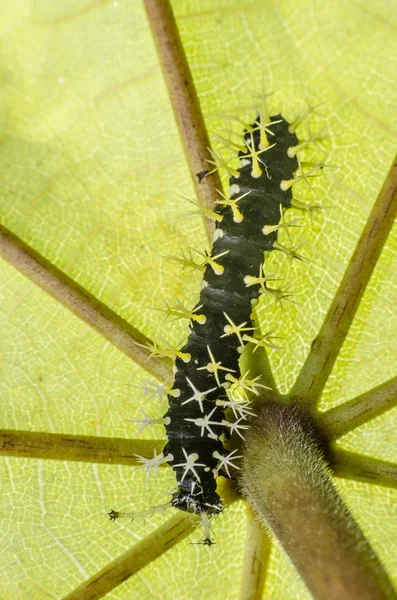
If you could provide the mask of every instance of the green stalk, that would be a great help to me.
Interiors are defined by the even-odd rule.
[[[243,493],[260,517],[262,522],[272,530],[302,577],[314,598],[328,600],[389,600],[397,598],[396,593],[382,565],[335,486],[309,419],[295,406],[281,406],[273,402],[266,402],[260,407],[246,436],[244,459],[240,482]]]

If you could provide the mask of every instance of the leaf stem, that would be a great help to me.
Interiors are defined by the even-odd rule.
[[[202,113],[190,70],[181,41],[171,6],[169,0],[143,0],[146,9],[171,102],[193,182],[196,189],[197,196],[203,203],[205,207],[213,210],[215,206],[215,200],[219,199],[216,189],[222,190],[222,186],[217,171],[209,177],[202,178],[197,176],[209,170],[209,166],[207,160],[211,158],[208,149],[210,145]],[[211,244],[215,224],[205,216],[204,221],[208,238]]]
[[[310,407],[316,404],[321,394],[354,318],[360,302],[388,236],[397,214],[397,157],[396,157],[365,225],[362,233],[340,285],[319,332],[312,344],[310,352],[291,391],[291,396],[293,400]]]
[[[322,431],[330,441],[336,439],[352,430],[384,413],[397,405],[397,376],[390,380],[348,401],[325,412],[319,414],[319,425]]]
[[[135,465],[142,464],[137,461],[136,454],[146,458],[152,458],[154,449],[160,455],[164,446],[164,440],[133,440],[121,438],[107,438],[92,436],[82,436],[41,432],[0,430],[0,456],[36,458],[66,461],[73,461],[120,465]]]
[[[101,570],[88,579],[66,596],[63,600],[95,600],[103,597],[168,550],[185,538],[194,530],[197,520],[193,515],[185,514],[179,512],[130,549],[108,564]]]
[[[357,453],[344,450],[332,445],[329,456],[329,462],[335,476],[339,477],[390,488],[397,488],[397,463],[393,463]]]
[[[200,519],[199,515],[179,512],[130,549],[108,564],[104,568],[84,582],[62,600],[95,600],[104,596],[184,539],[197,527]],[[237,498],[237,494],[227,480],[220,488],[225,505],[231,505]]]
[[[172,381],[172,365],[171,361],[159,358],[149,358],[152,351],[142,346],[149,346],[153,343],[139,331],[118,315],[24,242],[0,224],[0,255],[28,278],[98,332],[119,349],[152,375],[162,381]]]
[[[255,513],[248,506],[247,535],[243,559],[243,572],[239,598],[242,600],[255,600],[262,597],[268,567],[269,559],[272,543],[270,534],[263,528]]]
[[[240,483],[243,493],[264,522],[271,528],[294,564],[314,598],[322,600],[388,600],[397,598],[392,585],[381,563],[333,483],[310,422],[297,406],[291,407],[281,406],[275,403],[263,403],[246,436],[246,450]]]

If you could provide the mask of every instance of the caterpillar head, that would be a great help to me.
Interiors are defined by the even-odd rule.
[[[178,483],[178,489],[173,495],[170,504],[174,507],[187,512],[201,515],[205,514],[209,516],[217,514],[221,512],[223,507],[220,497],[215,490],[206,490],[205,494],[201,487],[194,478],[187,478],[183,481]]]

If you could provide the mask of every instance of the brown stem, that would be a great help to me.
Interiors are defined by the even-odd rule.
[[[270,532],[266,531],[251,508],[248,508],[248,519],[247,534],[243,560],[243,572],[239,598],[242,600],[256,600],[263,597],[263,593],[272,542]]]
[[[62,600],[93,600],[101,598],[188,536],[197,526],[199,519],[197,515],[188,514],[178,511],[175,515],[129,550],[107,565],[102,570],[95,574],[66,596]],[[221,487],[222,497],[226,506],[232,503],[238,498],[235,491],[228,481]]]
[[[388,174],[364,228],[337,292],[318,335],[312,343],[311,349],[291,392],[291,397],[297,402],[311,406],[315,405],[318,400],[336,360],[354,317],[365,290],[395,219],[397,214],[397,157]]]
[[[329,410],[324,413],[319,413],[319,425],[326,436],[328,440],[334,440],[344,435],[350,431],[386,412],[397,405],[397,376],[390,380],[363,394]]]
[[[199,102],[179,34],[171,6],[169,0],[144,0],[144,3],[156,45],[160,61],[170,97],[172,106],[192,178],[196,189],[197,196],[206,207],[213,209],[218,195],[215,188],[222,189],[218,173],[214,172],[211,176],[200,179],[198,175],[210,169],[208,161],[211,157],[208,150],[210,144]],[[205,224],[208,237],[211,244],[214,223],[205,216]]]
[[[141,346],[151,345],[151,341],[144,335],[97,299],[91,294],[12,233],[0,224],[0,255],[28,278],[71,311],[103,336],[152,375],[163,381],[172,381],[172,366],[171,361],[158,358],[150,358],[150,350]]]
[[[331,447],[329,458],[330,465],[333,471],[335,476],[342,478],[349,479],[391,488],[397,488],[397,464],[348,451],[335,447]]]
[[[135,455],[149,458],[153,457],[153,451],[156,450],[157,454],[161,453],[165,442],[161,440],[132,440],[121,438],[109,438],[40,432],[0,430],[0,456],[37,458],[67,461],[73,461],[109,464],[135,465],[140,464]]]
[[[242,490],[247,499],[261,517],[263,522],[271,528],[294,564],[314,598],[321,600],[391,600],[397,598],[392,585],[381,563],[333,483],[310,424],[296,407],[281,406],[275,403],[264,403],[246,435],[246,448],[241,480]]]
[[[197,520],[193,516],[179,512],[130,549],[108,564],[101,570],[85,581],[64,598],[64,600],[95,600],[103,597],[151,562],[185,538],[194,530]]]

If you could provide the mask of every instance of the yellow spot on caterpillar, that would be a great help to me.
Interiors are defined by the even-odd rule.
[[[224,315],[228,322],[224,327],[224,333],[221,338],[231,335],[236,335],[241,345],[244,345],[242,337],[240,332],[247,331],[252,331],[255,329],[252,327],[244,327],[248,322],[244,322],[239,325],[235,324],[226,312],[223,312]]]
[[[288,227],[300,227],[300,225],[295,224],[299,221],[303,219],[299,218],[286,221],[285,218],[283,208],[280,203],[280,221],[278,225],[265,225],[262,230],[264,235],[268,235],[272,233],[281,229],[285,229],[288,238],[291,243],[290,233],[289,235]]]
[[[190,321],[195,321],[201,324],[205,323],[206,319],[205,315],[197,314],[197,313],[202,307],[202,305],[196,306],[193,310],[189,310],[177,297],[174,305],[170,305],[165,299],[164,301],[165,305],[165,309],[155,309],[166,313],[166,318],[174,317],[174,320],[179,319],[187,319]]]
[[[280,184],[281,190],[286,191],[290,188],[297,183],[301,181],[305,181],[309,187],[313,190],[313,189],[308,179],[318,176],[322,174],[315,175],[314,173],[320,169],[324,166],[320,164],[307,173],[304,173],[301,168],[301,175],[289,180],[282,180]]]
[[[317,142],[321,140],[327,139],[331,136],[327,135],[324,135],[324,133],[329,127],[324,128],[320,131],[315,134],[311,134],[310,127],[308,129],[310,137],[297,145],[293,147],[288,148],[287,153],[290,158],[296,157],[297,153],[307,147],[311,143],[315,144],[317,148],[322,152],[324,152]]]
[[[233,214],[233,221],[236,223],[241,223],[244,217],[242,213],[238,210],[237,204],[239,201],[250,193],[250,191],[244,194],[237,198],[233,199],[227,198],[221,191],[217,190],[218,194],[224,199],[222,200],[216,200],[215,203],[224,206],[230,206]]]
[[[255,338],[246,334],[243,335],[243,340],[247,342],[251,343],[255,346],[253,352],[254,352],[259,348],[257,347],[262,347],[274,349],[281,349],[281,347],[276,345],[271,341],[274,339],[280,339],[276,336],[272,336],[273,330],[265,334],[262,339]]]
[[[224,272],[224,267],[214,262],[213,261],[210,265],[216,275],[222,275]]]
[[[229,372],[236,372],[233,370],[222,366],[221,361],[217,362],[214,357],[210,348],[210,346],[207,346],[207,350],[210,358],[210,362],[206,365],[197,369],[198,370],[207,370],[208,372],[213,374],[219,388],[221,386],[218,373],[221,370]]]
[[[271,274],[265,277],[263,264],[259,266],[259,275],[257,276],[246,275],[243,280],[246,286],[249,287],[255,285],[259,285],[262,293],[265,293],[266,287],[266,281],[277,281],[277,278]]]
[[[248,379],[249,371],[247,371],[241,378],[237,378],[230,374],[227,374],[224,378],[236,386],[234,390],[236,392],[240,389],[244,397],[248,399],[247,393],[250,392],[258,396],[260,392],[257,388],[270,389],[269,387],[259,383],[261,377],[260,375],[252,379]]]
[[[275,146],[275,143],[261,150],[256,150],[255,148],[253,136],[252,132],[250,133],[251,141],[251,151],[242,157],[239,158],[248,158],[252,160],[252,165],[251,176],[254,178],[258,178],[262,175],[262,170],[259,165],[260,161],[263,164],[261,160],[259,159],[259,155],[266,151]]]
[[[224,271],[224,266],[221,265],[216,262],[216,260],[225,255],[229,252],[228,250],[221,253],[212,257],[207,254],[203,254],[200,252],[196,250],[196,252],[202,256],[204,256],[205,259],[202,264],[205,265],[209,265],[213,270],[216,275],[222,275]]]
[[[153,345],[145,346],[151,351],[150,358],[157,357],[171,358],[174,362],[176,358],[180,358],[183,362],[188,363],[191,359],[191,355],[188,353],[184,353],[179,350],[175,347],[165,341],[164,339],[160,338],[161,342],[163,343],[163,347],[158,347],[156,340],[153,340]],[[174,366],[174,373],[178,372],[174,364]]]

